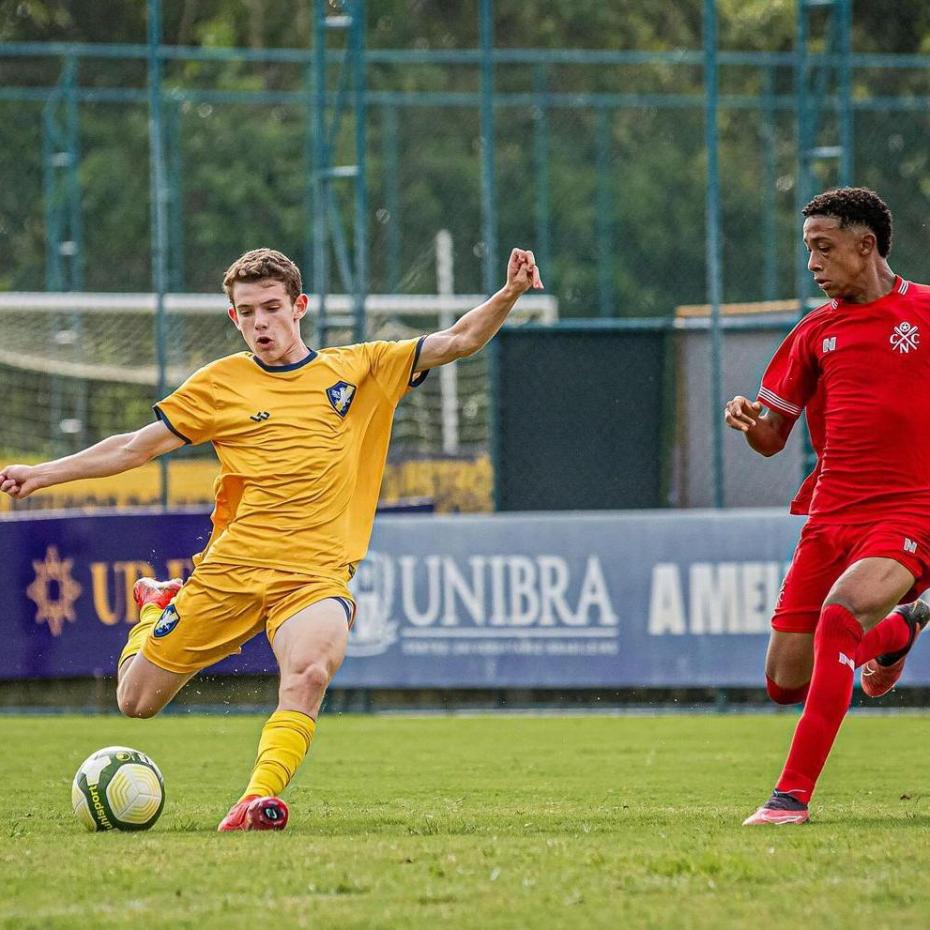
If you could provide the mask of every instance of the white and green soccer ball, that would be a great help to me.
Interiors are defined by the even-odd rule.
[[[156,765],[146,754],[127,747],[112,746],[98,750],[86,759],[76,773],[72,787],[72,802],[74,811],[81,823],[90,831],[125,830],[147,830],[158,820],[164,806],[165,796],[163,776]]]

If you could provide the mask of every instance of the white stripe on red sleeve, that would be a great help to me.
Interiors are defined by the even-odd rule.
[[[768,407],[773,407],[782,412],[796,417],[800,415],[802,411],[801,407],[782,398],[767,388],[763,386],[759,388],[758,396]]]

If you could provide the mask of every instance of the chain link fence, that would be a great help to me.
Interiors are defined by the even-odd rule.
[[[26,21],[6,28],[0,54],[0,232],[9,245],[0,283],[6,294],[0,364],[4,458],[42,458],[146,421],[156,390],[153,311],[58,303],[37,311],[22,294],[38,292],[151,293],[153,286],[152,133],[157,132],[162,155],[164,289],[175,294],[216,295],[224,268],[245,249],[270,244],[297,259],[310,292],[326,264],[327,291],[351,299],[358,285],[358,241],[364,243],[364,291],[378,296],[479,295],[501,278],[510,246],[533,246],[553,305],[528,318],[673,320],[679,306],[707,301],[705,52],[701,47],[701,3],[684,4],[669,23],[667,11],[564,10],[477,0],[446,11],[420,3],[415,17],[396,4],[367,9],[364,51],[353,56],[348,38],[327,39],[327,66],[318,68],[312,4],[279,4],[244,28],[243,9],[223,15],[166,4],[157,64],[160,120],[152,123],[152,60],[142,13],[119,23],[107,37],[76,7],[67,37]],[[848,138],[842,161],[855,182],[878,189],[896,213],[894,268],[906,277],[922,279],[930,195],[930,58],[909,47],[877,49],[867,24],[854,25],[853,54],[840,60],[827,41],[799,46],[794,4],[773,3],[757,24],[747,10],[721,12],[718,114],[723,303],[797,300],[800,185],[829,186],[839,181],[839,155],[805,161],[797,146],[800,106],[820,154]],[[401,407],[385,488],[398,497],[429,496],[445,509],[491,508],[491,408],[486,359],[460,364],[453,388],[437,376]],[[723,339],[723,359],[713,359],[709,342],[691,341],[670,368],[691,405],[673,407],[707,439],[716,410],[708,370],[719,363],[726,390],[754,391],[762,367],[750,365],[743,336]],[[165,325],[169,387],[208,358],[241,348],[224,318],[184,307],[180,297]],[[655,467],[668,476],[687,468],[667,494],[670,505],[713,504],[713,451],[697,446],[686,456],[670,441]],[[416,334],[447,319],[395,309],[368,315],[367,336]],[[440,285],[435,242],[440,229],[450,233],[453,274]],[[325,191],[319,184],[321,125],[335,175]],[[306,338],[331,344],[355,335],[337,322]],[[778,334],[761,327],[759,361]],[[836,83],[843,66],[851,75],[845,99]],[[176,490],[189,461],[175,456]],[[736,474],[730,440],[724,466]],[[322,248],[317,220],[327,221]],[[197,499],[185,490],[174,502]]]

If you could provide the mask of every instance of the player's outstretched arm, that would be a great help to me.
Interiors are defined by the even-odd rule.
[[[763,406],[759,401],[751,401],[742,395],[738,395],[726,403],[724,413],[726,425],[735,430],[743,432],[748,443],[756,452],[768,457],[781,451],[784,447],[795,421],[771,409],[762,414]]]
[[[485,346],[501,327],[519,297],[530,288],[543,289],[533,252],[514,248],[509,259],[506,285],[484,303],[466,313],[452,326],[447,329],[427,336],[423,341],[417,363],[416,371],[424,371],[473,354]]]
[[[20,500],[43,488],[82,478],[102,477],[121,473],[143,464],[155,457],[179,447],[185,443],[167,428],[163,422],[157,421],[131,433],[114,435],[80,452],[55,460],[35,465],[14,464],[0,468],[0,491]]]

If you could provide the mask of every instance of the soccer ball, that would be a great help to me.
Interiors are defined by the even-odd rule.
[[[75,775],[72,787],[72,803],[74,811],[81,823],[90,831],[125,830],[145,830],[153,826],[163,810],[165,798],[163,778],[156,764],[145,754],[127,747],[111,746],[96,751],[84,761]]]

